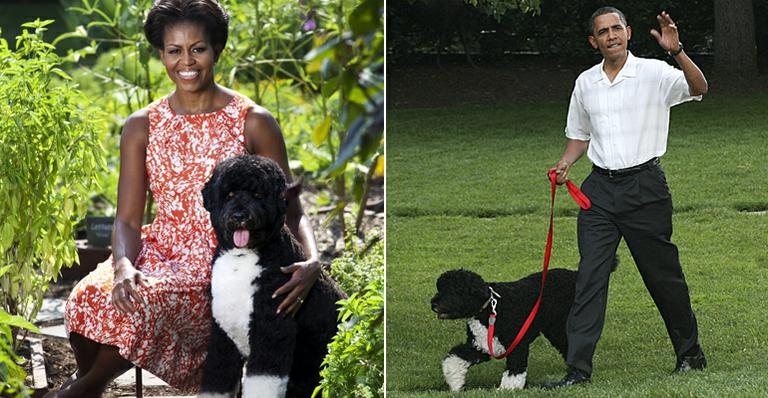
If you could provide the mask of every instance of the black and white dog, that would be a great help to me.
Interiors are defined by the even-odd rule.
[[[437,292],[430,302],[439,319],[464,319],[467,323],[467,341],[451,349],[443,361],[442,367],[445,380],[453,392],[463,388],[469,367],[489,360],[488,335],[489,318],[495,305],[496,316],[493,349],[495,356],[503,354],[519,332],[537,299],[541,285],[541,271],[514,282],[486,283],[477,273],[461,269],[444,272],[437,280]],[[526,384],[529,345],[542,333],[565,359],[567,352],[566,322],[574,297],[576,272],[564,269],[550,269],[548,273],[541,303],[536,318],[519,344],[506,359],[506,370],[501,379],[500,389],[523,389]]]
[[[323,272],[316,282],[296,315],[291,317],[275,313],[283,297],[271,298],[274,291],[289,280],[290,275],[283,273],[279,268],[304,259],[301,247],[285,225],[288,198],[298,195],[299,186],[288,187],[282,169],[273,160],[253,155],[241,155],[219,162],[203,190],[204,207],[209,211],[218,242],[213,260],[211,285],[213,322],[207,357],[204,364],[201,397],[223,397],[234,396],[242,378],[242,369],[245,362],[246,373],[242,386],[242,397],[308,397],[319,382],[319,369],[330,341],[337,331],[337,301],[345,297],[334,281]]]

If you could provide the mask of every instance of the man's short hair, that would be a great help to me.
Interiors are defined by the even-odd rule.
[[[628,25],[625,15],[621,11],[616,8],[608,6],[606,6],[598,9],[592,14],[589,20],[588,31],[589,35],[593,35],[594,29],[594,20],[599,16],[612,13],[616,13],[619,17],[622,23],[626,26]]]

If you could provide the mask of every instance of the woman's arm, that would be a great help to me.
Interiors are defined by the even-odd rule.
[[[284,272],[292,274],[291,280],[274,292],[273,297],[288,294],[278,307],[278,313],[285,312],[292,314],[296,312],[312,286],[319,275],[320,270],[319,255],[313,229],[309,220],[304,213],[298,195],[289,199],[286,220],[286,224],[302,246],[307,257],[305,261],[296,263],[284,268]],[[245,124],[246,146],[250,153],[271,158],[277,162],[284,171],[288,183],[292,183],[292,177],[288,161],[286,148],[282,133],[279,126],[273,116],[263,108],[256,106],[248,113]]]
[[[146,281],[143,275],[134,267],[134,263],[141,249],[140,231],[144,210],[148,185],[145,166],[148,129],[148,119],[146,111],[140,111],[128,117],[123,128],[120,145],[120,171],[118,185],[118,195],[117,212],[113,228],[112,246],[114,275],[112,302],[117,309],[124,312],[133,312],[137,304],[141,302],[141,298],[135,288],[136,284],[142,284],[146,286]]]

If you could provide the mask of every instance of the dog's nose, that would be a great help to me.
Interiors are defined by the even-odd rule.
[[[247,220],[247,216],[245,212],[240,211],[238,212],[233,213],[231,217],[232,221],[239,223],[244,222]]]

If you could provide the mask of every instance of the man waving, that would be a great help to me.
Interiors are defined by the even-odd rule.
[[[586,152],[594,170],[582,184],[582,190],[592,201],[592,209],[580,211],[578,219],[578,236],[580,259],[574,304],[568,318],[568,373],[562,380],[546,384],[547,388],[558,388],[591,381],[593,355],[604,325],[609,276],[618,244],[623,237],[626,242],[645,284],[663,319],[677,358],[675,373],[706,368],[706,360],[699,344],[697,322],[691,307],[688,288],[679,260],[677,247],[672,241],[672,199],[659,158],[666,153],[670,108],[684,102],[701,99],[708,89],[707,81],[697,66],[685,53],[675,23],[666,11],[657,16],[661,31],[652,30],[651,34],[679,65],[680,70],[658,60],[635,57],[626,47],[633,33],[623,13],[612,7],[603,7],[594,12],[590,19],[589,43],[602,54],[604,61],[578,76],[570,101],[566,129],[567,145],[555,167],[560,185],[566,181],[570,167]]]

